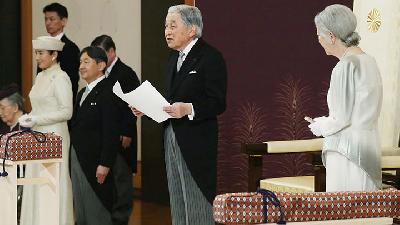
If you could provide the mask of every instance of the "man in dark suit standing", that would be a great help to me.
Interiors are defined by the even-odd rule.
[[[75,216],[77,225],[95,224],[104,225],[115,225],[112,216],[112,211],[114,203],[114,196],[116,191],[113,173],[114,166],[121,163],[124,160],[118,155],[119,135],[119,126],[117,117],[118,111],[114,106],[116,103],[116,97],[112,92],[105,79],[104,73],[107,62],[107,56],[103,49],[91,46],[82,50],[80,58],[80,72],[83,79],[88,83],[86,88],[82,89],[78,94],[71,121],[71,176],[73,191]]]
[[[117,199],[114,205],[113,214],[114,221],[119,221],[117,225],[127,225],[132,209],[133,194],[132,179],[132,173],[136,173],[137,169],[137,137],[136,118],[132,113],[127,103],[118,98],[117,106],[119,114],[114,116],[119,119],[119,133],[120,137],[119,154],[124,158],[126,163],[123,165],[117,165],[121,170],[114,169],[114,179],[117,184]],[[91,46],[96,46],[105,50],[108,58],[107,66],[105,74],[107,83],[111,89],[118,80],[124,93],[129,92],[137,88],[141,84],[134,70],[121,61],[120,57],[117,57],[115,44],[112,38],[107,35],[100,35],[92,41]]]
[[[167,100],[173,105],[164,107],[164,111],[173,117],[166,122],[164,143],[165,151],[165,158],[170,198],[171,212],[173,225],[184,224],[189,225],[214,225],[212,209],[212,202],[216,194],[216,169],[218,134],[217,116],[225,111],[226,105],[227,72],[225,62],[221,53],[201,39],[203,23],[201,14],[198,8],[186,5],[177,5],[169,8],[165,23],[165,36],[168,47],[174,50],[169,58],[167,72]],[[135,109],[133,109],[134,114],[138,116],[144,115]]]
[[[111,87],[118,81],[119,82],[124,93],[129,92],[137,88],[140,84],[138,77],[133,69],[121,61],[121,59],[117,56],[115,44],[112,38],[107,35],[101,35],[92,40],[91,46],[96,46],[105,50],[108,58],[107,66],[105,74],[107,80]],[[136,167],[137,163],[137,140],[136,117],[132,113],[127,103],[119,99],[120,100],[118,105],[121,112],[120,123],[121,152],[130,167],[131,167],[132,173],[136,173],[137,169]]]
[[[78,91],[79,73],[79,49],[77,45],[69,39],[66,36],[63,31],[67,23],[68,19],[68,12],[66,7],[58,3],[52,3],[43,7],[43,11],[45,18],[45,23],[46,29],[50,36],[54,37],[60,40],[65,43],[65,44],[59,58],[61,69],[67,73],[71,80],[72,85],[73,97],[73,103],[75,103],[77,91]],[[42,70],[38,69],[37,74]]]

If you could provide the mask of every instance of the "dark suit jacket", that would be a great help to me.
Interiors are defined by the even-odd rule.
[[[74,148],[83,171],[88,181],[106,208],[111,211],[113,199],[114,182],[113,178],[112,171],[107,175],[106,180],[102,185],[98,184],[95,177],[97,166],[101,165],[112,168],[118,151],[119,139],[118,129],[119,125],[116,117],[118,110],[114,106],[116,103],[116,97],[109,88],[105,78],[96,85],[83,102],[81,107],[79,104],[80,100],[85,89],[83,89],[78,93],[77,103],[74,108],[73,115],[71,121],[71,144]]]
[[[65,34],[61,37],[61,41],[65,43],[65,44],[61,53],[59,57],[59,61],[61,69],[67,73],[70,78],[72,86],[73,96],[73,102],[75,103],[78,88],[79,76],[79,66],[80,62],[79,55],[80,51],[77,45],[69,39],[67,38]],[[43,71],[39,68],[37,68],[37,73]]]
[[[201,39],[199,39],[188,54],[179,72],[176,72],[176,65],[178,56],[178,52],[174,51],[171,55],[168,62],[167,79],[167,99],[171,104],[175,102],[181,102],[192,103],[194,108],[195,114],[194,120],[190,121],[187,116],[180,119],[170,119],[180,148],[186,163],[190,171],[196,182],[210,203],[213,201],[216,193],[216,180],[218,133],[217,115],[225,111],[226,105],[227,73],[225,62],[220,52],[206,43]]]
[[[0,121],[0,135],[4,135],[4,134],[12,132],[17,131],[24,129],[26,129],[25,127],[21,127],[18,122],[10,131],[10,127],[2,121]]]
[[[119,113],[118,117],[119,121],[119,134],[125,136],[132,137],[132,142],[130,148],[126,149],[121,149],[120,153],[127,162],[130,167],[134,173],[137,171],[137,137],[136,118],[129,108],[128,104],[118,98],[117,104]],[[130,67],[125,64],[118,58],[109,75],[108,76],[107,81],[111,89],[118,80],[124,93],[129,92],[137,88],[141,84],[135,72]]]
[[[10,127],[0,119],[0,135],[5,134],[9,132],[10,132]]]

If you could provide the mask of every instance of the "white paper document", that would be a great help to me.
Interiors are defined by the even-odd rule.
[[[142,112],[146,115],[154,120],[159,123],[164,121],[172,117],[162,110],[164,106],[170,106],[167,100],[154,88],[150,82],[146,80],[138,87],[134,90],[128,93],[124,94],[122,90],[119,82],[117,81],[113,87],[113,91],[115,95],[116,95],[131,106]]]

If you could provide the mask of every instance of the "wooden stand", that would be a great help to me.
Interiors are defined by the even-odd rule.
[[[5,168],[9,175],[5,177],[0,177],[0,193],[1,205],[0,203],[1,221],[1,225],[17,225],[17,185],[38,185],[40,196],[37,200],[40,206],[39,210],[40,212],[40,225],[59,225],[59,197],[60,195],[59,190],[60,164],[63,159],[48,159],[44,160],[13,161],[5,160]],[[40,176],[31,178],[17,178],[17,165],[26,165],[28,164],[36,164],[40,166]],[[1,159],[0,165],[2,168],[3,162]]]

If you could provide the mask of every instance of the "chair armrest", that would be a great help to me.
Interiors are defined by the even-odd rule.
[[[270,141],[261,143],[249,144],[242,144],[242,152],[248,155],[256,155],[260,156],[268,154],[296,153],[315,152],[319,152],[322,150],[323,142],[323,138],[315,138],[317,139],[300,140],[278,141]]]
[[[248,191],[255,191],[259,185],[262,175],[262,156],[270,154],[291,154],[308,153],[312,154],[313,158],[313,165],[321,165],[321,151],[323,143],[323,138],[316,138],[318,139],[301,140],[279,141],[272,141],[260,143],[250,144],[241,144],[241,152],[248,155]],[[325,185],[319,183],[320,181],[316,178],[316,189],[320,189]],[[315,169],[316,174],[319,174],[318,169]]]
[[[319,152],[322,150],[323,144],[323,138],[317,138],[315,139],[301,140],[279,141],[274,141],[265,142],[263,143],[267,144],[268,151],[268,153],[296,153],[315,152]]]

